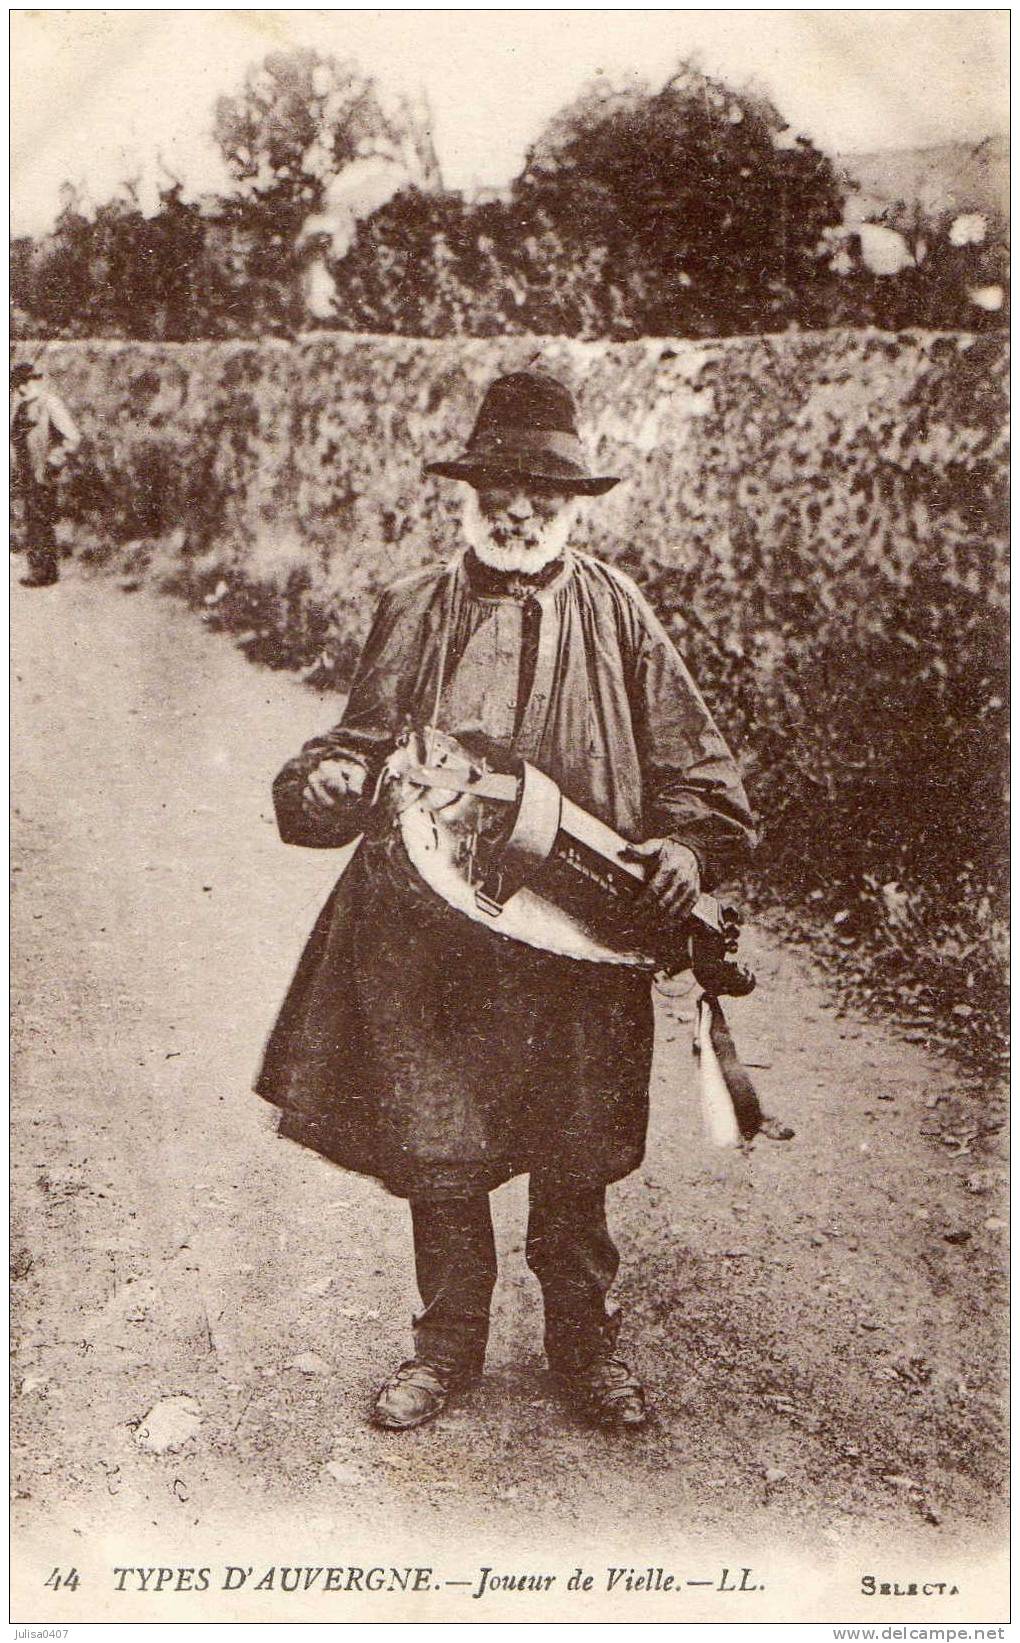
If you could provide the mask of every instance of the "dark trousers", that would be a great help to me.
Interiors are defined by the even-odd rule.
[[[24,538],[29,573],[32,578],[42,581],[57,581],[59,573],[58,547],[55,535],[56,513],[56,501],[52,487],[30,480],[22,489]]]
[[[607,1230],[604,1185],[580,1186],[530,1179],[526,1260],[542,1287],[545,1313],[545,1349],[551,1368],[567,1375],[585,1367],[613,1345],[619,1325],[617,1310],[608,1308],[605,1300],[619,1268],[619,1254]],[[411,1201],[417,1281],[423,1305],[413,1324],[417,1354],[468,1376],[482,1372],[497,1266],[488,1194],[459,1198],[424,1198]]]

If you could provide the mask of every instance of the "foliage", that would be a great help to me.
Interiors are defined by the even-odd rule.
[[[1005,352],[997,337],[831,333],[709,343],[544,344],[541,362],[576,387],[597,465],[628,480],[588,510],[586,545],[630,569],[655,600],[743,761],[765,832],[757,881],[871,990],[932,1031],[948,1024],[982,1044],[997,1043],[1004,1002],[1006,653]],[[341,688],[381,585],[451,550],[454,486],[421,479],[426,456],[457,449],[490,374],[534,357],[531,339],[447,342],[341,337],[293,344],[149,345],[53,344],[42,362],[81,421],[89,446],[67,504],[79,544],[94,558],[140,566],[184,592],[263,660]]]
[[[407,191],[363,225],[356,247],[334,270],[340,293],[340,322],[347,328],[426,335],[522,333],[584,336],[705,335],[780,329],[797,318],[825,275],[823,231],[840,220],[843,193],[832,164],[804,139],[791,139],[772,104],[748,94],[737,94],[691,69],[683,69],[658,94],[636,84],[621,90],[591,88],[555,119],[531,151],[509,199],[469,204],[456,194],[433,198]]]
[[[360,227],[353,250],[333,270],[338,286],[338,320],[346,330],[442,337],[451,333],[481,336],[548,334],[596,336],[605,331],[604,296],[599,275],[606,256],[603,247],[576,247],[563,238],[543,212],[496,201],[470,206],[457,194],[430,195],[407,188]]]
[[[1008,323],[1009,259],[1007,224],[992,210],[970,213],[947,209],[931,212],[917,204],[907,207],[902,201],[887,208],[875,221],[878,227],[898,237],[904,252],[904,265],[894,277],[870,270],[863,253],[862,238],[871,225],[862,224],[858,233],[844,227],[828,237],[838,275],[820,284],[804,310],[805,318],[812,325],[869,323],[891,331],[912,326],[980,331],[1000,330]]]
[[[207,226],[199,206],[183,199],[180,183],[170,183],[160,191],[158,212],[148,216],[141,208],[135,186],[130,184],[88,216],[76,198],[69,196],[49,239],[39,247],[23,247],[13,273],[13,297],[31,315],[32,329],[47,335],[97,335],[182,340],[192,334],[196,313],[216,308],[218,297],[226,295],[207,243]]]
[[[295,235],[304,217],[323,208],[328,183],[355,159],[380,154],[399,159],[407,137],[407,128],[385,110],[376,83],[354,64],[308,49],[269,53],[262,63],[247,70],[241,93],[217,98],[213,134],[243,198],[257,200],[270,216],[291,221]]]
[[[514,191],[516,202],[543,209],[551,223],[572,242],[607,248],[604,284],[617,292],[629,335],[701,335],[780,329],[796,314],[798,299],[820,274],[824,229],[840,222],[844,191],[832,163],[805,138],[792,136],[775,107],[765,97],[735,91],[684,64],[657,93],[638,82],[616,89],[599,82],[555,118],[531,150]]]
[[[241,91],[217,102],[214,131],[236,186],[226,196],[187,202],[177,182],[163,190],[156,213],[143,213],[132,184],[90,213],[71,194],[51,236],[16,245],[10,280],[18,334],[190,338],[300,334],[307,326],[421,336],[557,335],[625,340],[646,336],[719,336],[858,325],[999,329],[1006,322],[1007,254],[1004,224],[991,222],[986,238],[959,244],[956,218],[890,209],[886,226],[902,234],[912,253],[895,275],[876,274],[840,221],[848,184],[812,142],[792,134],[767,98],[730,89],[685,65],[657,92],[640,83],[591,87],[549,122],[506,198],[474,199],[441,190],[427,107],[390,103],[356,65],[310,51],[271,54],[247,74]],[[346,230],[321,254],[313,239],[329,238],[338,185],[370,156],[393,163],[409,184],[375,211],[366,203],[353,244]],[[313,252],[330,297],[310,309],[304,284]]]
[[[381,156],[430,185],[438,174],[427,106],[404,99],[387,104],[375,84],[354,65],[310,50],[271,54],[247,74],[240,93],[217,99],[214,132],[236,187],[228,195],[186,201],[181,183],[170,178],[153,210],[142,210],[137,186],[129,181],[95,210],[87,210],[70,187],[52,233],[38,241],[20,240],[12,258],[12,297],[19,334],[143,337],[174,340],[207,336],[294,334],[307,320],[302,291],[309,225],[327,229],[332,187],[354,161]]]

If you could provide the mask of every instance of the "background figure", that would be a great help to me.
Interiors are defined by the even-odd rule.
[[[59,580],[58,548],[54,532],[57,514],[57,481],[67,458],[80,446],[80,433],[69,411],[53,390],[47,387],[33,364],[16,364],[11,371],[10,443],[13,489],[22,499],[24,545],[28,560],[28,575],[21,580],[25,586],[46,586]]]

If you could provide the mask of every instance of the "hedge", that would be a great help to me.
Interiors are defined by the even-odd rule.
[[[168,344],[86,341],[49,344],[42,364],[78,416],[87,440],[63,504],[82,553],[174,587],[238,633],[256,658],[342,687],[381,586],[455,546],[457,486],[421,476],[423,459],[460,448],[485,384],[495,371],[537,361],[575,388],[595,467],[626,481],[586,510],[584,545],[623,564],[651,593],[741,756],[766,835],[758,878],[869,993],[898,1007],[936,1036],[947,1027],[984,1046],[997,1033],[1004,1004],[1004,756],[1007,690],[1006,620],[1005,343],[987,334],[828,332],[703,342],[588,343],[529,339],[439,340],[333,335],[286,341]]]

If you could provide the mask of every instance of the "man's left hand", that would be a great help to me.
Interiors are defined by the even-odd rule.
[[[701,883],[700,866],[697,856],[690,848],[671,839],[660,838],[629,846],[625,854],[632,860],[655,860],[655,866],[641,894],[641,899],[651,899],[672,916],[678,918],[686,917],[692,910],[700,892]]]

